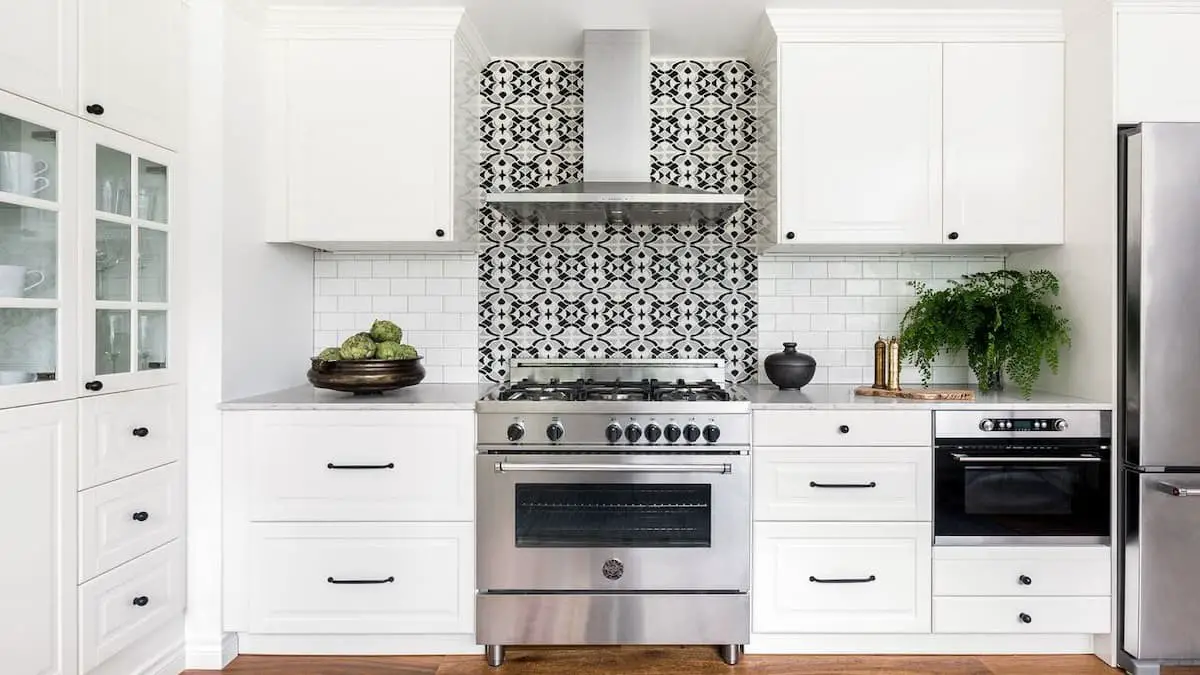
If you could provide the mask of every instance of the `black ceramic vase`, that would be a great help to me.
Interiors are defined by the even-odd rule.
[[[764,370],[769,380],[781,390],[797,390],[810,382],[815,374],[816,362],[812,356],[796,351],[796,343],[790,342],[785,342],[783,351],[768,355],[764,361]]]

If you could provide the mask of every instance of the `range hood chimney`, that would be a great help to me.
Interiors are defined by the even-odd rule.
[[[742,195],[717,193],[650,182],[651,127],[650,58],[649,32],[644,30],[585,30],[584,35],[584,181],[518,192],[487,194],[486,202],[512,217],[536,217],[548,222],[668,223],[691,222],[698,218],[725,219],[745,203]]]

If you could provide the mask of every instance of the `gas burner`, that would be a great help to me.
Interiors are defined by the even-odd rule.
[[[710,380],[697,383],[688,383],[680,380],[673,384],[662,384],[654,383],[651,400],[660,401],[727,401],[732,400],[732,394],[727,388]]]

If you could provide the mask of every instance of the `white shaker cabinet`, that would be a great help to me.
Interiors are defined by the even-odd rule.
[[[1117,123],[1160,122],[1200,122],[1200,87],[1196,86],[1195,75],[1200,69],[1200,5],[1185,3],[1148,3],[1117,0],[1116,5],[1115,39],[1116,75],[1115,79]]]
[[[184,0],[80,0],[79,36],[80,92],[77,114],[87,119],[166,147],[176,148],[183,130],[185,53]]]
[[[327,250],[382,250],[395,247],[437,248],[471,239],[480,199],[478,180],[479,75],[487,58],[462,10],[360,8],[339,10],[336,21],[317,10],[293,8],[269,12],[267,109],[269,173],[268,241],[299,243]]]
[[[784,243],[933,243],[941,238],[940,182],[941,178],[941,47],[936,44],[786,44],[780,48],[780,70],[783,81],[779,88],[780,164],[779,192],[781,196],[780,224]]]
[[[0,649],[4,672],[25,675],[68,675],[76,673],[76,572],[75,493],[76,403],[67,402],[0,411],[0,529],[6,541],[0,563]]]
[[[1064,229],[1064,59],[1062,43],[960,43],[944,45],[943,64],[944,177],[942,199],[943,229],[946,240],[961,244],[1062,244]]]
[[[60,110],[69,111],[75,108],[77,93],[77,24],[78,0],[0,0],[0,81],[0,89],[24,96]]]

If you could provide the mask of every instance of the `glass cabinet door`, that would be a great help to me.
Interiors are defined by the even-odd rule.
[[[34,103],[0,92],[0,408],[69,398],[74,392],[76,305],[76,169],[76,120]]]
[[[90,183],[91,201],[85,208],[82,229],[89,272],[84,282],[85,293],[84,332],[88,337],[83,358],[83,393],[106,393],[175,382],[173,282],[174,220],[172,216],[172,153],[90,124],[84,127],[83,160],[85,179]]]

